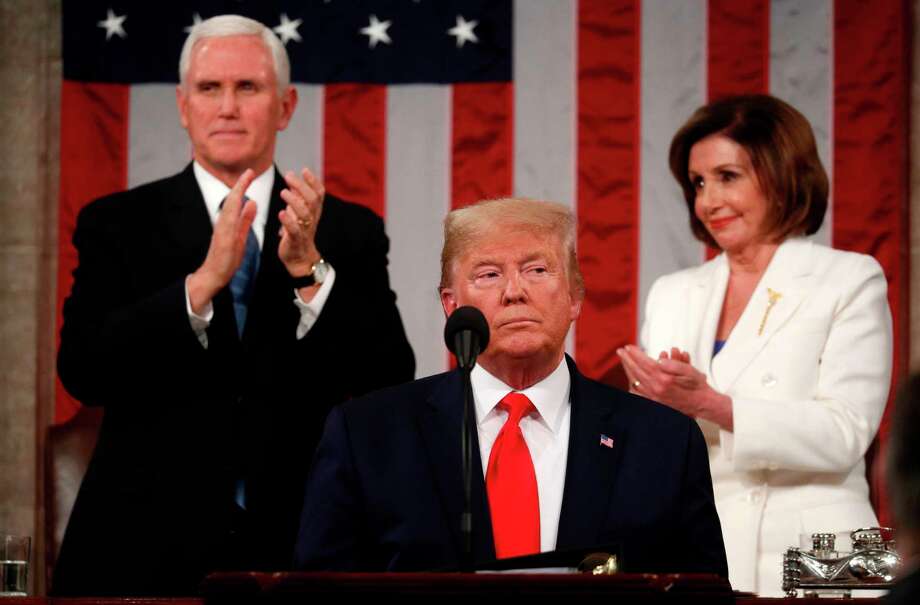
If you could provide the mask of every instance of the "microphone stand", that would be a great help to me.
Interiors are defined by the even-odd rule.
[[[479,352],[478,338],[474,338],[470,331],[465,330],[458,333],[455,337],[455,350],[461,354],[457,356],[458,366],[460,367],[464,393],[463,411],[461,427],[461,452],[464,499],[464,506],[460,521],[460,525],[462,549],[462,557],[460,569],[465,572],[473,571],[473,561],[471,539],[472,526],[471,503],[472,451],[473,444],[472,430],[474,414],[473,409],[473,393],[471,383],[471,372]]]

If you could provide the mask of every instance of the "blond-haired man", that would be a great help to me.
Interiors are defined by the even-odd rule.
[[[475,565],[492,559],[617,543],[627,569],[641,571],[704,571],[727,574],[724,549],[712,492],[704,439],[694,421],[665,407],[586,379],[564,352],[565,337],[583,302],[584,288],[575,256],[575,223],[569,210],[556,203],[504,198],[454,211],[446,218],[440,296],[446,315],[467,304],[482,310],[491,336],[471,375],[475,413],[472,495],[472,558]],[[461,378],[457,370],[396,387],[345,404],[331,412],[311,471],[296,554],[296,566],[306,569],[410,571],[462,565],[460,526],[463,499],[460,430],[462,410]]]

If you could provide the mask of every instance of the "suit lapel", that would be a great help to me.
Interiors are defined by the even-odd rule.
[[[432,392],[419,414],[419,426],[422,439],[432,467],[432,471],[445,515],[446,522],[454,539],[458,561],[461,560],[460,522],[463,505],[462,467],[460,441],[463,405],[462,396],[462,384],[459,371],[454,371],[446,376]],[[471,495],[472,525],[472,550],[474,561],[486,561],[496,559],[482,469],[482,465],[474,414],[471,420],[473,424]]]
[[[291,315],[292,324],[290,334],[294,334],[298,313],[292,301],[294,297],[294,287],[286,288],[282,285],[290,280],[286,269],[278,256],[281,223],[278,217],[279,212],[286,206],[280,195],[281,191],[286,185],[280,173],[276,169],[264,231],[258,271],[249,308],[243,336],[244,343],[252,338],[252,333],[259,331],[260,325],[267,314],[283,312]]]
[[[194,175],[191,163],[175,177],[175,192],[166,203],[166,214],[164,226],[172,243],[172,248],[179,257],[188,262],[190,267],[199,267],[206,257],[213,229],[203,197]]]
[[[276,169],[264,234],[260,260],[260,267],[273,267],[276,271],[279,264],[283,270],[283,265],[278,257],[278,247],[280,240],[280,231],[281,225],[278,216],[280,211],[284,209],[286,205],[280,194],[286,185],[281,174]],[[257,277],[257,288],[259,286]]]
[[[712,372],[714,387],[724,392],[730,389],[743,371],[748,367],[781,327],[792,317],[810,290],[812,267],[811,241],[801,238],[795,238],[783,242],[777,250],[722,351],[713,361]],[[771,297],[776,300],[771,305]]]
[[[699,268],[696,278],[690,288],[689,297],[687,304],[687,318],[701,318],[701,321],[688,321],[689,343],[695,343],[695,350],[689,351],[694,364],[703,372],[710,376],[710,366],[712,359],[712,351],[728,279],[728,266],[723,254]]]
[[[613,494],[618,460],[628,437],[625,427],[618,424],[614,407],[597,394],[593,385],[579,373],[573,361],[566,356],[571,378],[571,414],[570,437],[564,489],[557,539],[557,549],[577,548],[596,543],[610,508],[609,501]],[[601,444],[601,435],[612,438],[612,448]]]

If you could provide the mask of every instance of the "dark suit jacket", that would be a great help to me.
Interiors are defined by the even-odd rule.
[[[412,571],[457,566],[461,563],[459,524],[462,506],[460,431],[462,408],[460,375],[457,371],[390,388],[342,405],[331,412],[311,470],[295,557],[295,567],[305,569]],[[571,418],[570,439],[557,548],[563,550],[620,542],[625,569],[637,571],[705,571],[728,575],[719,519],[714,504],[705,441],[695,421],[669,408],[584,378],[569,358],[571,378]],[[478,445],[473,444],[472,551],[477,563],[494,559],[495,555]],[[601,434],[613,437],[613,448],[600,445]]]
[[[899,578],[894,587],[881,601],[884,605],[913,605],[920,602],[920,570],[915,567],[908,574]]]
[[[217,294],[205,350],[189,325],[183,282],[204,260],[213,228],[190,165],[178,175],[97,200],[81,211],[73,240],[80,257],[72,291],[64,306],[58,369],[65,388],[84,404],[106,408],[99,440],[72,514],[55,572],[53,591],[58,594],[190,594],[207,571],[221,567],[288,568],[301,509],[304,479],[326,415],[334,404],[385,385],[411,380],[415,363],[387,280],[387,241],[381,219],[365,208],[327,196],[316,236],[317,248],[336,270],[336,281],[318,321],[301,341],[294,336],[300,316],[290,279],[277,254],[282,178],[276,174],[259,270],[242,340],[237,335],[229,287]],[[247,514],[233,504],[234,486],[239,478],[246,480]],[[241,549],[254,557],[239,558]]]

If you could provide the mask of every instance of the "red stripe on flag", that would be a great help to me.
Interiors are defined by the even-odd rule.
[[[769,89],[770,13],[770,3],[766,0],[751,0],[744,2],[733,0],[708,0],[708,39],[707,43],[708,59],[707,84],[708,98],[712,100],[731,95],[750,93],[766,93]]]
[[[770,10],[770,3],[766,0],[755,0],[739,3],[734,0],[708,0],[707,41],[708,62],[707,67],[707,96],[710,101],[732,95],[764,93],[769,92]],[[706,246],[706,258],[711,260],[720,250]]]
[[[640,0],[585,0],[579,3],[578,24],[578,100],[577,193],[579,226],[578,243],[580,263],[588,290],[576,332],[576,351],[580,369],[590,377],[625,386],[625,380],[616,352],[618,347],[636,340],[639,247],[638,232],[639,211],[638,202],[640,114]]]
[[[372,209],[381,217],[385,217],[386,127],[386,87],[381,85],[351,84],[330,84],[325,87],[324,120],[324,183],[327,190],[346,199],[360,203]]]
[[[129,87],[123,85],[71,82],[66,80],[62,83],[61,104],[60,176],[57,305],[58,335],[62,322],[61,308],[64,298],[69,294],[72,283],[72,272],[77,264],[77,256],[72,244],[72,236],[78,213],[86,203],[98,197],[127,188],[128,154]],[[57,379],[54,423],[63,423],[70,419],[79,408],[79,403],[68,395]]]
[[[911,9],[908,2],[865,3],[860,0],[838,0],[834,7],[834,100],[833,241],[835,247],[871,254],[881,263],[887,277],[894,332],[893,385],[897,385],[907,367],[908,287],[909,269],[908,190],[909,75]],[[883,483],[882,456],[876,455],[870,473],[874,503],[882,525],[890,525],[891,518]],[[890,404],[880,427],[878,442],[884,447],[889,425]]]
[[[459,208],[487,198],[495,198],[511,195],[513,184],[513,85],[506,83],[467,83],[454,85],[452,94],[451,151],[451,208]]]
[[[509,83],[467,83],[454,85],[452,92],[451,141],[451,180],[450,203],[452,209],[461,208],[481,200],[510,196],[513,190],[513,85]],[[456,368],[456,359],[448,353],[448,368]]]

